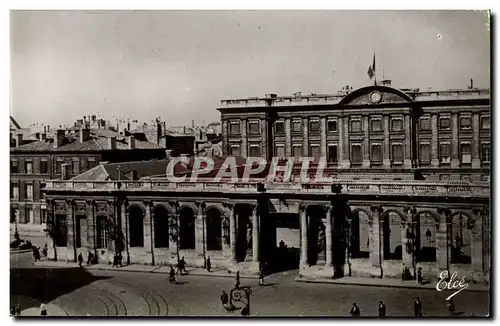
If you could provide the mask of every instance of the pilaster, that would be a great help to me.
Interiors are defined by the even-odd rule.
[[[301,236],[301,240],[300,263],[300,267],[304,267],[308,266],[308,254],[307,256],[308,250],[308,224],[306,212],[307,206],[303,205],[300,205],[299,208],[300,220]]]
[[[437,121],[438,119],[438,115],[436,114],[432,114],[431,119],[431,131],[432,135],[431,142],[431,166],[434,167],[439,167],[438,146],[438,125]]]
[[[308,118],[303,118],[303,124],[302,122],[303,128],[303,155],[304,157],[308,157],[309,153],[309,140],[308,129],[309,125],[308,122],[309,122]]]
[[[389,120],[389,116],[385,115],[384,117],[383,115],[384,132],[384,136],[383,157],[383,167],[385,168],[389,168],[391,167],[390,154],[390,131]]]
[[[412,168],[411,155],[411,129],[410,116],[408,115],[404,115],[405,140],[404,141],[404,163],[403,161],[404,168],[410,169]]]
[[[481,167],[480,154],[480,133],[479,114],[475,112],[472,116],[473,137],[472,140],[472,167],[473,169],[477,169]]]
[[[340,119],[343,119],[343,135],[342,139],[343,143],[343,160],[341,165],[343,169],[349,169],[351,164],[350,163],[350,157],[349,150],[350,152],[349,141],[349,118],[350,117],[346,116]]]
[[[363,143],[363,155],[362,168],[366,169],[370,168],[370,152],[369,131],[369,117],[367,116],[363,116],[363,130],[364,134]]]
[[[292,156],[291,139],[291,120],[290,118],[286,118],[284,127],[285,129],[285,136],[286,134],[285,141],[285,155],[287,158]]]
[[[327,156],[326,152],[327,148],[326,139],[326,117],[321,117],[320,120],[320,133],[321,131],[320,138],[320,153],[321,157],[325,157]]]
[[[74,200],[68,200],[66,201],[67,233],[67,245],[66,243],[67,251],[67,260],[70,261],[76,262],[76,258],[75,237],[75,229],[74,231],[75,226],[74,217],[75,219],[74,212]]]
[[[369,242],[370,250],[370,259],[372,266],[380,268],[382,267],[382,261],[383,259],[381,242],[383,238],[381,223],[382,225],[381,216],[383,211],[380,206],[371,206],[370,208],[372,215],[370,226],[370,244]]]
[[[231,255],[231,262],[236,263],[236,248],[237,238],[236,225],[236,221],[234,209],[234,205],[228,203],[229,215],[230,239]]]
[[[333,243],[332,239],[333,235],[332,223],[331,212],[331,206],[328,205],[324,207],[326,219],[326,231],[325,229],[326,237],[326,266],[332,266],[333,264]]]
[[[242,119],[240,123],[241,137],[241,156],[246,158],[247,156],[247,151],[248,147],[247,140],[247,121],[246,119]]]
[[[338,145],[337,143],[338,149],[338,157],[339,167],[343,169],[344,159],[344,140],[343,142],[344,136],[343,131],[345,127],[343,121],[343,117],[339,117],[337,121],[338,125]]]
[[[449,218],[450,214],[450,210],[446,209],[438,208],[439,222],[438,230],[436,234],[436,262],[440,270],[448,270],[449,266],[448,229]]]
[[[457,168],[460,166],[459,153],[459,146],[458,127],[459,129],[458,122],[458,115],[456,114],[452,114],[451,117],[452,132],[451,153],[451,165],[450,163],[451,168]]]
[[[254,262],[258,262],[259,260],[259,245],[260,241],[259,236],[260,224],[259,217],[257,213],[257,206],[254,206],[253,210],[252,211],[252,261]]]
[[[152,202],[150,201],[144,201],[143,203],[145,207],[145,216],[143,221],[144,237],[143,244],[144,242],[144,250],[147,252],[152,252],[152,245],[151,240],[152,236],[151,231],[151,214]]]
[[[486,213],[482,210],[473,210],[473,223],[469,223],[472,228],[471,235],[471,260],[472,270],[476,273],[482,273],[486,270],[484,262],[483,241],[484,234],[483,225],[484,213]]]

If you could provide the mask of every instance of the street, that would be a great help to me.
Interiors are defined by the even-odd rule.
[[[162,316],[239,316],[239,311],[227,312],[222,308],[219,299],[222,289],[229,293],[234,284],[234,279],[208,276],[178,276],[178,284],[169,284],[167,275],[155,273],[86,270],[78,268],[25,268],[11,270],[11,304],[20,303],[23,310],[30,306],[35,307],[43,301],[53,303],[71,316],[143,315]],[[444,300],[449,293],[423,289],[421,290],[360,286],[304,283],[293,282],[298,271],[289,271],[266,277],[266,286],[258,286],[258,280],[241,279],[241,286],[252,286],[250,309],[252,316],[348,316],[351,305],[356,302],[361,310],[361,316],[377,316],[377,302],[382,299],[387,306],[387,316],[413,316],[413,300],[417,295],[423,303],[424,316],[448,316]],[[454,297],[457,316],[484,316],[488,314],[488,292],[474,292],[465,290]]]

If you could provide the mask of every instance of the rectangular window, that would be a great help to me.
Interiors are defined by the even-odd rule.
[[[88,161],[88,169],[91,169],[95,167],[96,166],[96,162],[94,158],[89,158]]]
[[[55,239],[56,247],[66,247],[67,245],[67,231],[66,216],[64,215],[56,215],[55,223],[56,231]]]
[[[80,173],[79,160],[73,160],[72,165],[72,173],[74,174],[78,174]]]
[[[241,154],[240,150],[240,146],[238,145],[231,145],[231,154],[229,155],[234,156],[240,156]]]
[[[394,143],[393,145],[392,143],[392,162],[396,164],[402,164],[403,162],[403,151],[402,144],[398,143]]]
[[[431,148],[429,143],[420,143],[420,163],[423,164],[429,164],[431,161]]]
[[[489,163],[491,158],[490,145],[490,143],[482,143],[481,152],[481,158],[483,163]]]
[[[249,153],[250,157],[259,157],[260,155],[259,149],[259,145],[250,145]]]
[[[463,164],[471,164],[471,156],[472,154],[471,143],[465,142],[460,144],[461,162]]]
[[[282,121],[276,121],[275,124],[275,133],[278,134],[283,134],[285,133],[284,122]]]
[[[275,152],[276,150],[276,152],[275,156],[280,158],[284,158],[285,156],[285,149],[284,145],[283,145],[279,144],[281,145],[276,145]]]
[[[292,147],[293,151],[293,157],[301,157],[302,155],[302,146],[300,145],[295,145]]]
[[[329,146],[328,147],[328,162],[337,164],[336,163],[338,162],[337,149],[337,145],[331,145]]]
[[[381,119],[379,118],[372,118],[371,121],[371,130],[374,131],[381,131],[382,129]]]
[[[33,172],[32,169],[33,165],[31,161],[25,161],[25,173],[30,174],[34,173]]]
[[[260,134],[260,129],[259,124],[261,124],[257,121],[250,121],[249,124],[249,134],[253,135],[257,135]]]
[[[26,184],[25,187],[25,195],[27,200],[32,201],[33,199],[33,185],[31,184]]]
[[[439,121],[439,125],[440,129],[450,129],[450,118],[448,117],[441,117]]]
[[[62,171],[62,164],[65,163],[61,160],[57,160],[56,163],[56,173],[61,173]]]
[[[48,161],[46,159],[42,159],[40,163],[40,173],[45,174],[49,173],[48,172]]]
[[[25,212],[25,223],[33,224],[34,222],[34,218],[33,209],[30,207],[26,207]]]
[[[440,143],[439,150],[440,163],[445,164],[449,164],[451,161],[451,152],[450,143]]]
[[[481,119],[480,128],[483,129],[490,129],[490,117],[488,116],[482,116]]]
[[[320,147],[317,145],[311,145],[310,148],[310,156],[314,158],[315,160],[319,159],[321,155],[320,151]]]
[[[327,131],[330,132],[335,132],[339,131],[337,129],[337,120],[328,120],[327,125]]]
[[[362,160],[361,144],[352,144],[351,149],[351,163],[354,164],[361,164]]]
[[[15,200],[19,200],[19,184],[15,183],[11,183],[11,198]]]
[[[11,160],[10,163],[10,167],[11,173],[18,173],[18,161],[16,160]]]
[[[469,116],[465,117],[461,117],[460,120],[460,129],[466,129],[464,130],[471,129],[471,117],[467,117]]]
[[[350,123],[351,130],[349,131],[354,132],[361,132],[362,130],[361,120],[359,119],[351,119],[351,125]]]
[[[240,122],[231,122],[230,125],[230,135],[239,135],[240,133]]]
[[[401,131],[403,127],[403,123],[401,118],[393,118],[391,121],[391,130],[394,131]]]
[[[382,149],[381,144],[372,144],[371,149],[371,161],[375,162],[375,163],[383,161],[382,160]]]
[[[302,131],[302,126],[301,128],[302,122],[299,120],[294,120],[292,123],[292,130],[294,133],[298,133]]]
[[[106,217],[104,216],[97,216],[96,222],[97,222],[96,228],[97,236],[97,242],[96,247],[99,249],[107,248],[108,246],[108,233],[106,225]]]
[[[423,131],[427,131],[431,129],[431,125],[430,118],[428,117],[421,117],[419,121],[419,129]]]
[[[320,132],[320,124],[319,120],[311,120],[309,123],[309,131],[312,132]]]

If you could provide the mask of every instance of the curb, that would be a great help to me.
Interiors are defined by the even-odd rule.
[[[433,286],[433,288],[425,287],[420,287],[415,285],[411,285],[407,286],[403,285],[379,284],[361,283],[339,282],[337,281],[333,282],[327,279],[314,279],[302,278],[298,277],[294,279],[295,282],[314,283],[322,284],[341,285],[363,286],[370,287],[375,287],[398,288],[410,289],[427,290],[432,290],[437,291]],[[467,291],[472,292],[489,292],[489,289],[467,289]]]

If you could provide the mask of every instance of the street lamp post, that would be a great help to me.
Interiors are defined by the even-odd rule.
[[[348,270],[349,276],[352,276],[352,272],[350,258],[351,248],[352,228],[352,223],[351,219],[347,219],[347,223],[348,227],[346,234],[346,253],[348,266]]]

